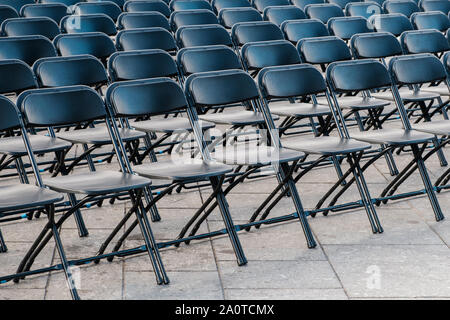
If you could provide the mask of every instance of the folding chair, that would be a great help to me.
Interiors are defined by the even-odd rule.
[[[316,37],[329,36],[328,30],[324,23],[317,19],[304,19],[302,20],[290,21],[286,21],[281,24],[281,29],[283,32],[286,39],[290,41],[295,45],[296,45],[298,41],[304,38]]]
[[[221,25],[222,25],[226,28],[230,29],[237,23],[244,22],[261,21],[263,20],[261,15],[256,9],[252,8],[225,8],[220,11],[218,15],[218,19]],[[243,0],[246,1],[248,0]]]
[[[387,13],[399,13],[405,15],[406,17],[410,18],[413,13],[421,11],[416,2],[412,0],[388,0],[383,3],[383,10]]]
[[[193,10],[202,9],[206,9],[212,11],[213,11],[211,5],[208,1],[204,0],[171,0],[169,4],[169,6],[172,11]]]
[[[252,6],[256,8],[259,12],[263,13],[267,6],[277,6],[290,5],[289,0],[251,0]]]
[[[34,17],[47,17],[52,19],[59,25],[62,18],[69,14],[69,10],[67,6],[61,3],[51,3],[47,4],[43,3],[38,3],[34,4],[29,4],[22,7],[20,14],[21,16],[29,18]]]
[[[53,220],[54,204],[63,200],[63,195],[44,188],[39,175],[39,171],[33,165],[34,173],[36,178],[37,186],[26,184],[11,184],[0,187],[1,192],[0,207],[0,217],[15,215],[44,207],[46,214],[48,214],[49,220]],[[0,96],[0,131],[7,131],[21,129],[22,136],[17,136],[13,144],[19,149],[21,149],[20,155],[13,154],[18,157],[27,156],[27,149],[31,144],[27,136],[25,131],[21,125],[21,121],[19,117],[18,111],[13,103],[5,97]],[[7,252],[7,247],[0,229],[0,253]],[[0,140],[0,149],[6,150],[1,146],[6,146],[5,141],[6,137]]]
[[[35,2],[34,0],[0,0],[0,5],[6,5],[11,7],[16,10],[17,13],[19,13],[21,9],[24,5],[36,3]]]
[[[222,9],[235,8],[251,7],[251,5],[250,1],[246,0],[211,0],[211,4],[215,13],[218,14]]]
[[[398,37],[402,32],[414,29],[409,19],[405,15],[398,13],[392,13],[388,14],[372,15],[369,19],[369,21],[374,27],[377,32],[389,32]]]
[[[169,22],[174,33],[179,27],[183,26],[192,25],[215,24],[219,24],[218,20],[216,16],[212,11],[205,9],[199,9],[195,10],[189,10],[177,11],[173,12],[170,16]]]
[[[306,17],[305,13],[299,8],[293,5],[287,6],[270,6],[265,8],[263,15],[263,19],[274,23],[279,26],[286,20],[296,20],[305,19]]]
[[[303,10],[305,10],[305,6],[311,4],[321,4],[325,3],[325,0],[291,0],[291,3],[296,6]]]
[[[116,26],[113,20],[108,16],[104,14],[84,14],[82,15],[72,15],[63,17],[61,21],[61,31],[64,33],[76,33],[97,32],[101,32],[113,37],[117,32]]]
[[[45,57],[51,57],[57,55],[55,48],[50,40],[43,36],[39,36],[33,35],[31,36],[10,37],[4,38],[0,38],[0,59],[16,59],[21,60],[31,66],[34,62],[40,58]]]
[[[105,2],[110,1],[118,5],[121,9],[123,8],[126,1],[129,1],[127,0],[86,0],[86,2]]]
[[[34,18],[10,18],[5,20],[1,25],[1,35],[8,37],[20,36],[35,35],[40,35],[48,38],[51,40],[61,32],[56,22],[50,18],[44,17],[36,17]]]
[[[411,20],[413,25],[415,29],[435,29],[443,32],[447,31],[450,27],[450,21],[448,16],[438,11],[433,12],[418,12],[411,15]]]
[[[126,12],[149,12],[154,11],[159,12],[164,15],[164,16],[169,17],[171,13],[171,11],[169,7],[164,1],[160,0],[153,0],[147,1],[141,0],[137,0],[135,1],[126,1],[124,5],[123,11]]]
[[[306,15],[310,18],[314,18],[319,20],[326,24],[330,18],[335,17],[343,17],[344,15],[343,11],[338,5],[329,3],[326,3],[322,4],[312,4],[305,6],[305,11]]]
[[[79,0],[39,0],[40,3],[48,4],[61,3],[67,6],[68,7],[75,5],[77,3],[81,1]]]
[[[328,3],[336,4],[337,5],[342,9],[344,9],[348,3],[355,2],[359,2],[360,0],[355,1],[351,0],[327,0]]]
[[[161,49],[167,51],[171,53],[175,53],[178,49],[174,38],[171,33],[167,30],[163,28],[157,27],[152,28],[132,29],[124,30],[120,31],[117,35],[116,40],[116,46],[118,51],[140,50],[149,49]]]
[[[439,11],[447,15],[450,11],[450,5],[449,1],[445,0],[421,0],[419,3],[419,7],[424,11]]]
[[[348,41],[354,34],[374,32],[373,28],[370,24],[365,18],[361,17],[333,17],[328,20],[328,28],[330,35],[334,35],[344,40]]]
[[[168,19],[165,16],[158,12],[124,12],[118,17],[117,24],[119,30],[126,29],[151,28],[149,27],[160,27],[170,31],[170,27]]]
[[[345,15],[348,16],[360,16],[369,19],[369,17],[375,14],[381,14],[383,11],[380,5],[376,2],[371,1],[368,1],[364,2],[349,2],[345,7]]]
[[[383,4],[383,3],[387,0],[364,0],[364,2],[376,2],[381,8]],[[381,11],[380,15],[382,13]]]
[[[18,17],[18,13],[15,10],[15,9],[7,5],[0,5],[0,24],[7,19],[13,18],[17,18]]]
[[[251,42],[262,41],[279,40],[283,40],[284,38],[283,34],[279,27],[273,23],[268,21],[262,21],[258,22],[243,22],[234,24],[232,28],[231,35],[234,44],[237,49],[246,43]]]
[[[217,24],[215,25],[198,25],[184,26],[177,29],[175,36],[177,44],[179,48],[198,46],[217,45],[221,45],[232,46],[232,42],[231,37],[227,30],[222,26]]]
[[[110,17],[112,20],[117,21],[118,16],[122,13],[120,6],[113,2],[109,1],[103,1],[99,2],[80,2],[76,4],[73,9],[73,13],[77,15],[98,14],[104,14]]]
[[[366,90],[371,90],[390,87],[403,125],[401,129],[383,129],[354,133],[351,135],[354,139],[374,144],[386,145],[388,150],[410,146],[413,153],[415,162],[418,167],[425,187],[425,191],[429,198],[437,219],[441,219],[442,213],[428,175],[422,155],[426,145],[434,139],[433,135],[412,130],[409,120],[396,86],[392,81],[389,73],[385,66],[380,62],[376,60],[367,59],[344,62],[331,63],[327,70],[327,79],[335,106],[340,109],[339,102],[336,96],[337,93],[344,92]],[[391,61],[397,60],[397,58],[393,58]],[[422,149],[418,145],[423,145]]]
[[[87,33],[63,34],[56,37],[53,42],[61,56],[67,56],[85,54],[90,54],[100,59],[104,64],[109,56],[116,51],[113,40],[104,33],[100,32],[89,32]]]

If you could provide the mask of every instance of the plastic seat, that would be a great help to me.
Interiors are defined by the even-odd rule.
[[[60,29],[55,21],[49,18],[45,17],[37,17],[35,18],[11,18],[4,21],[1,25],[1,32],[3,36],[11,37],[16,36],[39,35],[49,38],[51,40],[55,37],[60,33]]]
[[[288,6],[270,6],[265,8],[263,15],[263,19],[274,23],[279,26],[286,20],[294,20],[305,19],[306,17],[305,13],[299,8],[295,6],[292,5]]]
[[[348,3],[361,1],[359,0],[354,1],[356,0],[327,0],[328,3],[336,4],[337,5],[341,8],[344,9]]]
[[[104,14],[85,14],[81,15],[75,15],[65,16],[61,21],[61,31],[64,33],[78,33],[97,32],[101,32],[111,36],[116,34],[117,32],[116,26],[113,20],[108,16]]]
[[[118,33],[116,39],[116,45],[118,50],[123,51],[135,50],[154,49],[161,49],[169,52],[173,52],[177,50],[176,43],[171,33],[167,30],[163,28],[155,27],[153,28],[131,29],[127,30],[123,30]]]
[[[253,7],[255,7],[259,12],[263,13],[266,8],[270,6],[277,6],[290,5],[289,0],[251,0]]]
[[[345,15],[348,16],[358,16],[363,17],[367,19],[371,16],[375,14],[380,14],[384,11],[383,10],[380,5],[376,2],[371,1],[368,1],[364,2],[349,2],[345,7]]]
[[[243,22],[247,22],[262,21],[263,19],[260,13],[256,9],[248,7],[250,8],[227,8],[223,9],[219,12],[218,17],[220,24],[226,28],[230,29],[237,23]]]
[[[372,15],[369,19],[369,21],[374,27],[377,32],[389,32],[398,37],[402,32],[413,29],[412,25],[410,21],[407,17],[402,14],[396,13],[390,14]]]
[[[69,10],[67,6],[61,3],[51,3],[47,4],[43,3],[38,3],[34,4],[30,4],[23,6],[21,10],[20,15],[28,18],[35,17],[47,17],[52,19],[59,25],[62,18],[69,14]]]
[[[281,28],[284,34],[286,39],[290,41],[296,45],[298,41],[304,38],[328,36],[330,36],[327,27],[320,20],[316,19],[303,19],[305,20],[286,21],[281,24]]]
[[[307,5],[314,4],[321,4],[325,3],[325,0],[291,0],[291,3],[296,6],[303,10],[304,10]]]
[[[204,9],[199,9],[197,10],[192,10],[176,11],[171,14],[169,20],[171,27],[174,32],[180,27],[190,25],[216,24],[219,24],[218,20],[216,16],[212,11]]]
[[[328,24],[328,28],[331,35],[337,36],[344,40],[349,40],[354,34],[365,33],[373,32],[374,30],[370,24],[365,18],[361,17],[335,17],[329,19]]]
[[[411,0],[388,0],[383,3],[383,8],[386,13],[399,13],[404,15],[409,18],[413,13],[421,11],[420,10],[420,9],[415,1]]]
[[[169,8],[173,11],[191,10],[204,9],[208,10],[213,11],[211,5],[208,1],[202,0],[171,0],[169,4]]]
[[[441,12],[435,11],[437,12],[419,12],[412,14],[411,19],[412,23],[416,29],[436,29],[443,32],[450,28],[450,22],[449,17]]]
[[[120,7],[121,9],[123,8],[126,1],[129,1],[127,0],[99,0],[101,1],[97,0],[86,0],[86,2],[105,2],[109,1],[114,3]]]
[[[219,13],[222,9],[235,8],[251,7],[251,3],[247,0],[212,0],[211,3],[213,8],[216,13]]]
[[[61,3],[69,7],[70,6],[72,6],[81,1],[79,0],[39,0],[40,3],[48,4]]]
[[[276,40],[283,40],[284,37],[282,32],[278,26],[268,21],[263,21],[259,22],[246,22],[238,23],[234,24],[231,32],[231,36],[235,46],[239,47],[249,42],[263,41]]]
[[[89,32],[87,33],[63,34],[56,37],[53,41],[61,56],[67,56],[85,54],[90,54],[104,61],[113,53],[115,52],[115,47],[113,41],[105,33],[99,32]]]
[[[21,60],[31,66],[34,62],[40,58],[45,57],[51,57],[57,55],[55,48],[52,43],[49,39],[43,36],[37,36],[31,35],[33,36],[10,37],[4,38],[0,38],[0,59],[16,59]]]
[[[52,138],[47,136],[39,135],[30,135],[29,139],[34,152],[39,154],[40,153],[47,153],[65,150],[71,148],[71,143],[65,141],[57,138]],[[0,139],[0,153],[3,154],[17,156],[24,156],[28,153],[21,137],[7,137]]]
[[[64,140],[69,141],[74,144],[87,144],[100,145],[111,144],[112,142],[107,129],[103,127],[98,127],[94,128],[89,128],[81,130],[75,130],[64,132],[57,133],[57,137]],[[131,141],[146,137],[144,133],[135,130],[125,129],[120,129],[121,138],[125,141]]]
[[[62,201],[64,197],[63,195],[45,188],[41,188],[36,186],[23,184],[13,184],[15,185],[0,186],[0,191],[2,196],[0,199],[0,212],[3,212],[31,208],[40,207]]]
[[[424,11],[439,11],[447,15],[450,11],[450,5],[449,1],[445,0],[420,0],[419,5],[422,9]]]
[[[160,27],[171,31],[168,19],[165,16],[158,12],[123,12],[118,18],[117,24],[119,29],[134,29],[141,28]]]
[[[15,10],[15,9],[9,6],[5,5],[0,5],[0,24],[7,19],[14,18],[18,18],[18,14]]]
[[[450,50],[450,46],[445,36],[440,32],[436,30],[417,30],[412,31],[407,31],[402,34],[400,41],[405,52],[409,54],[426,53],[439,53],[444,52]]]
[[[358,34],[353,36],[350,42],[353,54],[356,59],[373,58],[380,59],[394,56],[403,54],[402,48],[397,38],[393,34],[386,32],[375,32],[377,33]]]
[[[223,26],[215,24],[217,25],[203,25],[185,26],[178,28],[175,37],[179,48],[188,47],[198,46],[217,45],[221,45],[232,46],[232,42],[231,37],[227,30]]]
[[[79,2],[74,6],[73,13],[78,15],[97,14],[104,14],[108,16],[113,20],[116,21],[118,17],[122,12],[121,8],[115,3],[110,1],[102,1],[100,2]]]
[[[338,5],[329,3],[325,3],[327,4],[311,4],[306,6],[304,10],[305,10],[306,15],[310,18],[314,18],[319,20],[326,24],[330,18],[335,17],[343,17],[344,15],[343,11]]]
[[[0,94],[14,93],[18,94],[25,90],[35,88],[38,86],[33,72],[29,66],[24,62],[20,60],[16,59],[2,59],[0,62],[0,70],[1,74],[8,74],[8,77],[0,77]]]
[[[136,1],[126,1],[126,2],[123,9],[124,12],[149,12],[154,11],[159,12],[164,15],[164,16],[169,17],[171,13],[171,11],[169,7],[164,1],[158,0],[151,0],[149,1],[140,0]]]
[[[7,5],[15,9],[17,13],[19,13],[22,7],[28,4],[33,4],[36,2],[33,0],[0,0],[0,5]]]

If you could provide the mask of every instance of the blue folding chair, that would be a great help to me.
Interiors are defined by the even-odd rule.
[[[0,5],[6,5],[11,7],[16,10],[17,13],[19,13],[22,7],[28,4],[32,4],[36,2],[33,0],[0,0]]]
[[[245,22],[262,21],[263,19],[260,13],[256,9],[248,7],[243,8],[225,8],[221,10],[218,15],[218,19],[221,25],[222,25],[226,28],[230,29],[237,23],[241,22]]]
[[[362,0],[332,0],[327,0],[328,3],[336,4],[337,5],[342,9],[343,9],[347,6],[346,5],[352,2],[358,2]]]
[[[304,20],[286,21],[281,24],[281,29],[283,32],[286,39],[290,41],[296,45],[298,41],[304,38],[317,37],[330,36],[326,25],[317,19],[302,19]]]
[[[345,15],[348,16],[360,16],[369,19],[369,17],[375,14],[380,14],[384,11],[383,10],[380,5],[376,2],[371,1],[368,1],[364,2],[349,2],[345,7]]]
[[[149,49],[161,49],[167,51],[171,53],[175,53],[178,49],[174,38],[170,32],[166,29],[158,27],[154,27],[152,28],[132,29],[124,30],[120,31],[117,35],[116,40],[116,46],[118,51],[140,50]]]
[[[372,15],[369,19],[369,21],[374,27],[377,32],[389,32],[396,36],[400,36],[401,32],[414,29],[409,19],[405,15],[397,13],[393,13],[391,14]]]
[[[118,17],[122,12],[120,6],[113,2],[109,1],[103,1],[99,2],[80,2],[76,4],[73,9],[73,13],[78,15],[97,14],[104,14],[110,17],[112,20],[116,21]]]
[[[164,1],[160,0],[151,0],[147,1],[143,0],[137,0],[135,1],[126,1],[124,5],[123,11],[126,12],[149,12],[154,11],[159,12],[164,15],[164,16],[169,17],[171,13],[171,11],[169,7]]]
[[[124,12],[120,14],[117,21],[118,30],[127,29],[149,28],[154,27],[160,27],[170,31],[171,30],[168,19],[162,14],[158,12],[148,12]]]
[[[383,10],[387,13],[399,13],[404,15],[409,18],[410,18],[413,13],[421,11],[419,7],[415,1],[411,0],[388,0],[383,3]]]
[[[51,57],[57,55],[56,50],[51,41],[47,38],[43,36],[39,36],[31,35],[33,36],[7,37],[0,38],[0,59],[16,59],[21,60],[31,66],[34,62],[40,58],[45,57]]]
[[[449,1],[445,0],[423,0],[419,1],[419,7],[424,11],[439,11],[447,15],[450,11],[450,5]]]
[[[19,15],[18,14],[15,9],[7,5],[0,5],[0,24],[7,19],[14,18],[18,18]]]
[[[51,40],[59,34],[60,30],[56,22],[50,18],[44,17],[36,17],[34,18],[10,18],[5,20],[1,25],[0,29],[3,36],[10,37],[19,36],[36,35],[40,35],[48,38]]]
[[[235,8],[251,7],[251,5],[250,1],[246,0],[211,0],[211,4],[214,10],[214,12],[218,14],[222,9]]]
[[[418,12],[411,15],[411,21],[415,29],[436,29],[442,32],[447,31],[450,27],[450,20],[448,16],[438,11],[433,12]]]
[[[49,4],[61,3],[67,6],[68,7],[72,6],[81,1],[79,0],[39,0],[40,3]]]
[[[280,40],[284,39],[283,33],[277,25],[268,21],[262,21],[258,22],[243,22],[234,24],[231,32],[231,36],[234,44],[237,49],[246,43],[251,42],[261,41]]]
[[[61,31],[64,33],[78,33],[97,32],[101,32],[107,35],[112,36],[117,33],[117,29],[115,24],[113,20],[108,16],[104,14],[84,14],[82,15],[72,15],[63,17],[61,21]]]
[[[373,28],[369,22],[365,18],[357,16],[358,17],[334,17],[329,19],[327,24],[330,35],[334,35],[344,40],[350,40],[351,37],[356,34],[374,32]]]
[[[176,41],[179,48],[198,46],[217,45],[221,45],[232,46],[232,42],[231,37],[227,30],[223,26],[215,24],[216,25],[198,25],[184,26],[177,29],[175,36]]]
[[[264,20],[270,21],[279,26],[285,21],[290,20],[296,20],[305,19],[306,17],[305,13],[299,8],[290,4],[289,6],[270,6],[265,8],[263,15]]]
[[[169,20],[171,27],[174,32],[181,26],[193,25],[214,24],[219,24],[218,19],[215,14],[211,11],[206,9],[199,9],[197,10],[192,10],[176,11],[171,14]]]
[[[306,6],[304,10],[305,10],[306,15],[310,18],[314,18],[319,20],[326,24],[330,18],[335,17],[343,17],[344,15],[343,11],[338,5],[329,3],[325,3],[323,4],[311,4]]]
[[[69,9],[67,6],[61,3],[47,3],[49,4],[41,3],[37,3],[35,4],[30,4],[23,6],[20,12],[21,16],[29,18],[34,17],[47,17],[52,19],[59,25],[62,18],[65,16],[70,14]]]
[[[252,6],[256,8],[259,12],[263,13],[266,8],[266,7],[273,6],[279,6],[290,5],[290,4],[289,0],[251,0]]]
[[[303,10],[304,10],[307,5],[312,4],[321,4],[325,3],[325,0],[291,0],[291,3],[296,6]]]
[[[169,4],[170,9],[173,11],[191,10],[204,9],[208,10],[213,11],[211,4],[208,1],[204,0],[171,0]]]

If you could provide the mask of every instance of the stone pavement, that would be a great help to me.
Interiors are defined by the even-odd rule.
[[[423,196],[407,200],[392,202],[377,208],[385,233],[380,235],[372,235],[365,211],[360,209],[342,213],[333,213],[326,217],[319,215],[309,220],[318,245],[315,249],[307,249],[300,225],[297,221],[263,227],[259,230],[239,233],[249,264],[238,268],[227,236],[195,242],[190,245],[161,250],[171,283],[166,286],[157,286],[148,256],[143,255],[83,266],[76,272],[82,299],[317,299],[450,298],[450,193],[443,192],[437,196],[448,219],[436,223],[427,198]],[[113,206],[108,205],[83,210],[83,215],[90,233],[89,237],[79,238],[72,218],[62,227],[62,237],[68,257],[75,258],[95,254],[101,243],[131,205],[120,201]],[[199,188],[166,197],[157,205],[163,220],[152,225],[157,240],[174,239],[182,227],[206,198],[209,192],[207,188]],[[18,284],[10,283],[0,285],[0,299],[71,299],[62,272],[29,277]],[[0,275],[13,273],[24,254],[45,223],[45,217],[31,221],[16,221],[0,226],[10,251],[0,255]],[[276,178],[268,177],[249,181],[237,187],[227,196],[235,222],[245,222],[251,213],[275,186]],[[305,207],[311,209],[337,178],[333,167],[324,167],[312,171],[297,184]],[[372,195],[377,196],[391,179],[385,161],[381,159],[367,171],[366,175]],[[46,266],[60,260],[52,242],[36,261],[35,266]],[[200,231],[214,230],[223,227],[219,212],[214,212]],[[294,211],[291,201],[287,197],[272,211],[271,216],[287,214]],[[427,162],[433,182],[446,168],[440,168],[436,155]],[[401,191],[422,189],[420,177],[417,173],[402,186]],[[143,243],[139,232],[134,232],[124,246],[130,248]],[[346,193],[342,200],[357,200],[358,192],[353,188]],[[409,161],[411,155],[405,154],[395,158],[400,168]],[[2,184],[17,180],[2,179]],[[450,159],[448,148],[445,155]]]

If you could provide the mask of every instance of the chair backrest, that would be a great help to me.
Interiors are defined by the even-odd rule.
[[[107,104],[113,111],[115,115],[121,117],[147,115],[157,115],[185,109],[187,105],[186,99],[182,89],[177,83],[169,78],[155,78],[157,79],[134,80],[114,83],[109,86],[106,95]]]
[[[72,6],[81,1],[79,0],[39,0],[40,3],[48,4],[61,3],[69,7],[70,6]]]
[[[444,35],[440,32],[436,30],[431,29],[429,30],[420,30],[406,31],[401,35],[400,40],[403,49],[406,54],[431,53],[437,53],[444,52],[450,50],[450,46],[448,41]]]
[[[358,2],[362,0],[327,0],[328,3],[336,4],[337,5],[342,9],[344,9],[348,3],[354,2]]]
[[[99,2],[80,2],[75,5],[73,10],[74,14],[80,15],[91,14],[104,14],[108,16],[115,21],[116,21],[118,17],[122,12],[121,8],[115,3],[110,1],[103,1]]]
[[[208,1],[204,0],[171,0],[169,4],[170,9],[173,11],[192,10],[201,9],[205,9],[213,11],[211,5]]]
[[[285,36],[285,38],[295,44],[300,40],[304,38],[328,36],[330,36],[327,27],[320,20],[316,19],[304,19],[302,20],[298,20],[286,21],[282,23],[281,28]]]
[[[345,40],[349,40],[353,35],[361,33],[365,33],[374,32],[373,28],[369,22],[363,17],[338,17],[330,18],[328,22],[328,28],[331,35],[335,35]]]
[[[450,20],[448,16],[438,11],[433,12],[419,12],[415,13],[411,16],[411,20],[413,25],[416,29],[436,29],[443,32],[450,28]]]
[[[246,22],[262,21],[263,19],[260,13],[256,9],[248,7],[243,8],[224,8],[219,12],[218,17],[220,24],[227,28],[231,29],[235,23]]]
[[[177,63],[183,76],[188,76],[193,73],[224,70],[235,69],[242,69],[239,59],[234,50],[226,46],[220,45],[214,45],[216,46],[194,47],[181,49],[177,55]]]
[[[117,52],[112,55],[108,61],[108,71],[112,82],[128,80],[133,80],[160,77],[176,77],[178,74],[176,63],[170,54],[163,50],[157,49],[152,49],[148,50],[140,50]]]
[[[402,53],[402,48],[398,40],[395,36],[390,33],[384,32],[376,32],[378,33],[358,34],[353,36],[350,43],[354,57],[358,59],[369,58],[384,58],[403,54]]]
[[[232,42],[231,37],[227,30],[222,26],[218,24],[213,25],[199,25],[185,26],[178,28],[175,37],[179,48],[188,47],[198,46],[217,45],[223,45],[232,46]]]
[[[51,88],[27,90],[20,95],[17,100],[17,106],[21,111],[28,125],[36,127],[43,127],[74,124],[105,118],[106,114],[105,106],[102,98],[92,88],[85,86],[70,86],[68,87]]]
[[[160,27],[171,31],[168,19],[165,16],[158,12],[123,12],[118,18],[117,24],[119,29],[134,29],[141,28]]]
[[[366,1],[368,2],[349,2],[345,7],[345,12],[346,16],[359,16],[363,17],[367,19],[371,16],[375,14],[381,14],[383,10],[381,6],[376,2],[370,1]]]
[[[38,86],[33,72],[29,66],[24,62],[20,60],[14,59],[2,59],[0,62],[0,74],[9,76],[0,77],[0,94],[13,93],[18,94],[23,91],[28,89],[37,88]]]
[[[263,21],[259,22],[248,22],[236,23],[233,27],[231,33],[232,39],[235,45],[239,46],[243,45],[248,42],[264,41],[275,40],[280,40],[284,39],[283,33],[279,27],[273,23],[268,21]]]
[[[212,0],[211,4],[215,12],[218,13],[223,9],[228,8],[234,8],[251,7],[251,3],[247,0]]]
[[[64,33],[74,33],[97,32],[102,32],[108,35],[115,35],[117,32],[116,26],[113,20],[108,16],[104,14],[88,14],[84,15],[72,15],[63,17],[61,21],[61,31]]]
[[[314,66],[307,64],[297,65],[287,66],[277,66],[267,67],[261,70],[258,75],[258,83],[261,93],[264,98],[269,100],[273,98],[289,98],[322,93],[326,91],[326,83],[321,73]]]
[[[297,45],[297,49],[300,55],[301,61],[305,63],[316,64],[328,64],[337,61],[345,60],[349,60],[352,58],[350,50],[345,42],[341,39],[335,36],[328,36],[330,37],[310,38],[306,38],[299,41]]]
[[[0,5],[7,5],[15,9],[18,14],[24,5],[36,3],[35,2],[34,0],[0,0]]]
[[[113,41],[106,34],[99,32],[88,32],[90,33],[67,34],[62,34],[56,37],[54,43],[60,54],[60,55],[65,56],[88,54],[92,55],[104,61],[113,53],[116,51]]]
[[[77,56],[44,58],[40,59],[33,65],[33,70],[38,80],[40,87],[53,87],[79,85],[96,86],[103,85],[108,82],[108,77],[105,69],[101,61],[91,55],[81,55]]]
[[[413,13],[421,11],[420,10],[420,9],[415,1],[411,0],[388,0],[383,3],[383,8],[386,13],[399,13],[403,14],[407,17],[409,18]]]
[[[219,106],[243,102],[259,98],[258,88],[250,75],[242,70],[227,70],[223,71],[215,71],[191,74],[186,80],[185,85],[185,90],[188,101],[197,107],[204,106],[210,107],[215,106]]]
[[[178,50],[174,39],[171,33],[167,30],[163,28],[157,27],[152,28],[132,29],[127,30],[123,30],[119,32],[116,38],[116,43],[117,49],[122,51],[131,50],[158,49],[160,49],[171,52]]]
[[[366,59],[362,60],[358,60],[337,62],[332,63],[328,66],[326,74],[328,83],[333,92],[339,93],[350,92],[354,92],[375,89],[385,87],[391,85],[391,79],[388,71],[382,63],[374,59]]]
[[[219,24],[218,20],[216,16],[212,11],[204,9],[200,9],[198,10],[192,10],[176,11],[171,14],[169,20],[172,30],[175,31],[182,26],[192,25],[213,24]]]
[[[289,0],[252,0],[252,4],[260,13],[264,12],[265,8],[269,6],[275,6],[290,5],[290,4]]]
[[[335,4],[326,3],[324,4],[315,4],[307,5],[305,8],[305,12],[309,18],[314,18],[318,19],[324,23],[326,24],[330,18],[335,17],[340,17],[344,16],[343,10],[338,6]]]
[[[45,57],[51,57],[57,55],[55,48],[52,43],[49,39],[43,36],[23,36],[19,37],[14,37],[0,38],[0,59],[16,59],[21,60],[31,66],[34,62],[40,58]]]
[[[312,4],[321,4],[325,3],[325,0],[291,0],[290,2],[294,5],[298,7],[303,10],[305,9],[305,6]]]
[[[402,32],[413,29],[412,25],[409,19],[405,15],[396,13],[391,13],[393,14],[388,14],[374,15],[369,18],[369,21],[374,27],[377,32],[389,32],[395,35],[395,36],[399,36]]]
[[[263,19],[274,23],[279,26],[285,21],[290,20],[294,20],[305,19],[306,17],[305,13],[299,8],[293,5],[287,6],[274,6],[266,7],[263,14]]]
[[[244,45],[241,50],[241,55],[244,66],[248,71],[254,70],[258,71],[265,67],[271,66],[286,65],[297,64],[301,63],[299,53],[293,44],[286,40],[274,40],[276,41],[258,42],[251,42]]]
[[[444,66],[446,70],[447,75],[447,79],[450,79],[450,52],[448,52],[443,55],[442,60]],[[448,83],[450,82],[448,81],[447,81]]]
[[[121,8],[123,8],[124,5],[127,0],[84,0],[87,2],[103,2],[110,1],[116,4]],[[80,0],[79,2],[81,2]]]
[[[30,4],[23,6],[21,10],[20,15],[26,17],[47,17],[52,19],[59,25],[62,18],[69,14],[69,10],[67,6],[61,3],[48,4],[40,3],[35,4]]]
[[[3,96],[0,96],[0,131],[3,131],[20,127],[20,122],[17,109],[16,108],[13,102]]]
[[[368,1],[372,2],[376,2],[378,4],[382,7],[383,3],[387,0],[364,0],[364,2],[370,2]],[[415,1],[417,0],[413,0]]]
[[[15,9],[9,6],[5,5],[0,5],[0,24],[5,20],[11,18],[17,18],[18,16],[18,14]]]
[[[141,0],[137,0],[135,1],[126,1],[124,7],[124,11],[129,12],[142,12],[155,11],[159,12],[164,15],[164,16],[169,17],[171,13],[171,11],[169,7],[164,1],[160,0],[153,0],[145,1]]]
[[[6,19],[1,25],[1,34],[4,36],[18,36],[35,35],[39,35],[52,39],[60,33],[60,29],[55,21],[49,18],[45,17],[35,17],[33,18],[14,18]]]
[[[450,11],[450,2],[447,0],[420,0],[419,5],[422,9],[424,11],[439,11],[447,15]]]
[[[401,56],[391,59],[389,65],[389,70],[395,82],[400,85],[407,85],[429,83],[446,79],[447,76],[445,68],[441,61],[433,55],[429,54],[418,54],[416,55]]]

